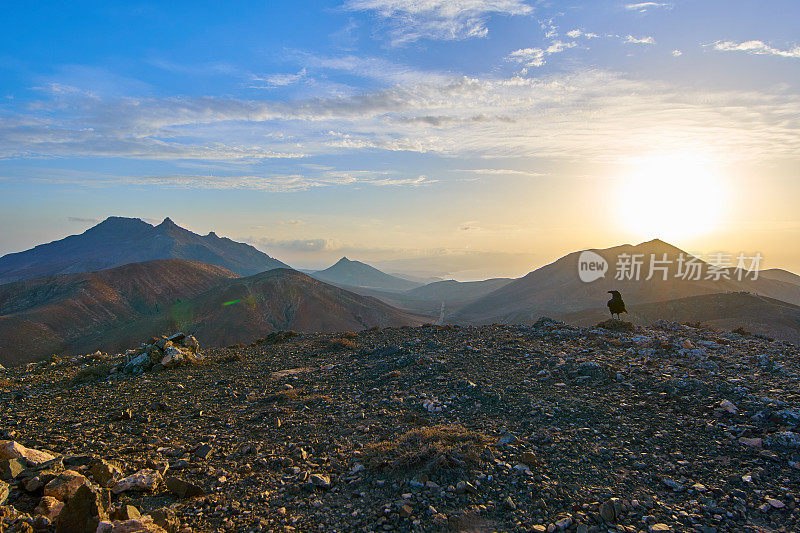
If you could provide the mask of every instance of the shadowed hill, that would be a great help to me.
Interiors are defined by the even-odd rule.
[[[676,276],[678,259],[681,254],[688,255],[678,248],[657,239],[637,245],[624,245],[602,250],[591,250],[608,261],[609,269],[605,277],[589,283],[582,282],[578,275],[578,263],[581,252],[574,252],[548,265],[544,266],[472,303],[448,318],[448,322],[475,323],[529,323],[541,316],[554,316],[594,308],[604,309],[608,290],[620,290],[626,302],[634,305],[643,303],[665,301],[704,294],[745,290],[800,305],[800,285],[763,277],[756,280],[737,281],[733,275],[730,279],[683,279]],[[615,280],[617,258],[623,254],[643,254],[646,260],[639,279]],[[670,263],[666,281],[657,271],[652,279],[646,280],[648,273],[647,268],[651,254],[661,261],[665,255]]]
[[[156,314],[169,307],[177,300],[194,296],[215,286],[221,281],[237,277],[235,273],[223,268],[194,261],[168,259],[127,265],[97,272],[52,276],[0,285],[0,363],[5,364],[16,364],[37,359],[55,353],[70,353],[87,347],[84,342],[86,338],[148,314]]]
[[[419,287],[420,283],[392,276],[360,261],[352,261],[343,256],[337,263],[326,269],[314,272],[310,274],[315,278],[338,286],[367,288],[392,291],[403,291]]]
[[[155,227],[137,218],[111,217],[78,235],[74,235],[21,252],[8,254],[0,258],[0,283],[4,283],[53,275],[93,271],[111,268],[131,263],[173,258],[193,260],[223,267],[243,275],[249,275],[275,268],[283,268],[287,266],[249,245],[222,238],[213,233],[201,236],[178,226],[168,218]]]
[[[701,324],[717,330],[731,331],[738,328],[770,337],[791,342],[800,346],[800,307],[783,301],[743,292],[700,295],[660,302],[628,306],[629,314],[624,316],[624,320],[640,325],[648,326],[659,320],[665,320],[682,323]],[[564,314],[557,318],[566,322],[584,326],[591,326],[609,318],[607,313],[600,309],[588,309],[580,312]]]
[[[127,328],[131,341],[140,338],[143,327],[173,331],[180,330],[193,335],[204,345],[221,346],[236,343],[250,342],[271,332],[282,330],[293,330],[303,332],[328,332],[361,330],[376,326],[382,327],[416,325],[431,321],[430,317],[415,315],[395,308],[375,298],[363,296],[333,286],[291,269],[276,269],[253,276],[231,280],[182,303],[178,312],[163,313],[157,318]]]

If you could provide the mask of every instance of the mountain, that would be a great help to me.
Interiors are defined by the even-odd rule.
[[[643,326],[648,326],[658,320],[666,320],[680,323],[701,324],[717,330],[725,330],[729,331],[740,328],[752,333],[756,333],[800,345],[800,306],[778,300],[744,292],[700,295],[654,303],[628,305],[629,314],[624,316],[624,320]],[[608,314],[601,309],[591,309],[555,317],[571,324],[591,326],[608,318]]]
[[[791,272],[781,269],[768,269],[759,272],[759,276],[769,279],[800,285],[800,276]]]
[[[136,218],[111,217],[78,235],[74,235],[21,252],[8,254],[0,258],[0,284],[52,275],[96,271],[132,263],[174,258],[198,261],[226,268],[242,275],[249,275],[277,268],[286,268],[285,264],[246,244],[219,237],[212,232],[204,236],[199,235],[178,226],[168,218],[158,225],[154,226]]]
[[[374,298],[362,296],[333,286],[291,269],[276,269],[248,277],[229,280],[208,291],[182,303],[179,313],[165,313],[153,320],[147,320],[147,324],[159,331],[181,331],[195,336],[202,345],[221,346],[252,341],[277,330],[293,330],[303,332],[329,332],[361,330],[376,326],[382,327],[416,325],[430,322],[431,318],[404,312]],[[141,328],[137,323],[128,328],[130,342],[142,337]]]
[[[420,286],[420,283],[392,276],[364,263],[357,261],[352,261],[343,256],[338,262],[326,269],[314,272],[312,276],[317,279],[339,286],[350,287],[358,287],[392,291],[405,291]]]
[[[404,295],[409,298],[424,301],[446,302],[452,305],[457,302],[474,300],[505,286],[514,280],[510,278],[494,278],[481,281],[465,282],[460,282],[453,280],[447,280],[435,282],[407,291]]]
[[[243,278],[223,268],[192,261],[174,259],[137,263],[91,273],[60,275],[0,285],[0,364],[9,366],[39,359],[52,354],[74,355],[98,350],[116,352],[137,345],[149,336],[178,331],[196,335],[205,346],[217,346],[250,341],[277,330],[319,331],[326,332],[363,329],[374,326],[416,325],[432,320],[396,309],[382,302],[337,288],[290,269],[276,269]]]
[[[35,360],[54,353],[74,354],[117,345],[111,336],[103,337],[108,331],[146,316],[172,310],[176,301],[197,295],[212,288],[222,281],[237,277],[235,273],[223,268],[194,261],[168,259],[127,265],[97,272],[51,276],[0,285],[0,364],[16,364]]]
[[[657,239],[633,246],[628,244],[601,250],[590,250],[608,262],[608,268],[605,277],[586,283],[579,278],[578,267],[581,252],[574,252],[494,291],[447,317],[448,322],[485,324],[490,323],[530,323],[542,316],[557,316],[586,309],[604,309],[608,290],[619,290],[629,305],[670,300],[692,296],[725,292],[746,291],[800,305],[800,285],[763,277],[756,280],[737,280],[735,274],[729,279],[705,279],[708,264],[701,262],[705,273],[699,280],[678,278],[678,257],[689,255],[678,248]],[[646,280],[648,272],[645,265],[640,279],[615,280],[617,258],[639,254],[648,261],[651,255],[660,260],[666,257],[669,262],[666,281],[657,273],[651,280]]]

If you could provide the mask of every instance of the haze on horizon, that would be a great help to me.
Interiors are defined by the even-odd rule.
[[[459,279],[522,275],[569,252],[660,238],[693,253],[762,253],[765,267],[800,271],[800,36],[797,31],[800,4],[792,0],[763,3],[718,0],[661,2],[493,0],[338,0],[303,4],[292,2],[230,2],[214,8],[189,2],[61,5],[55,2],[9,6],[0,28],[0,256],[83,231],[110,215],[137,217],[156,223],[167,217],[197,233],[213,232],[250,243],[296,268],[324,268],[344,255],[391,271],[447,273]]]

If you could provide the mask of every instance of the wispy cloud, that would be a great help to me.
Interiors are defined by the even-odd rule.
[[[306,69],[304,68],[294,74],[285,74],[279,73],[260,76],[253,76],[253,83],[252,87],[256,88],[261,87],[271,88],[293,85],[307,77]]]
[[[343,5],[348,10],[373,12],[380,18],[388,22],[393,45],[400,45],[423,38],[442,40],[458,40],[477,37],[485,37],[488,33],[487,23],[490,16],[495,14],[510,15],[525,15],[532,12],[532,8],[521,0],[349,0]]]
[[[88,218],[82,217],[70,216],[66,218],[70,222],[86,224],[87,223],[92,224],[96,224],[101,221],[100,220],[95,218]]]
[[[715,50],[722,51],[738,51],[756,55],[771,55],[788,58],[800,59],[800,46],[795,46],[792,48],[784,50],[773,47],[759,40],[751,40],[742,42],[724,41],[718,41],[713,44]]]
[[[670,3],[654,2],[643,2],[639,3],[630,3],[625,6],[625,9],[633,11],[637,11],[642,13],[646,12],[651,9],[660,8],[670,9],[674,6]]]
[[[651,36],[635,37],[629,34],[624,38],[623,42],[627,44],[655,44],[655,39]]]
[[[557,40],[553,42],[546,48],[528,48],[516,50],[510,53],[507,59],[514,62],[521,64],[527,67],[538,67],[544,65],[548,56],[560,53],[566,50],[577,46],[577,43],[573,41],[565,42]]]

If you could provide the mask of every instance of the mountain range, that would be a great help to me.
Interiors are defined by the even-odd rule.
[[[471,325],[498,323],[531,324],[544,315],[579,325],[592,325],[609,317],[605,305],[609,290],[621,291],[629,307],[625,320],[646,326],[658,319],[698,323],[723,329],[744,329],[779,339],[800,342],[800,276],[781,269],[762,270],[756,280],[751,272],[734,270],[722,276],[683,276],[677,269],[688,253],[660,240],[571,253],[518,279],[499,278],[473,282],[441,281],[425,284],[390,275],[360,261],[343,258],[330,267],[305,274],[294,270],[250,246],[211,234],[202,236],[177,226],[168,218],[156,227],[138,219],[112,217],[85,232],[0,259],[0,364],[18,364],[56,353],[64,355],[125,349],[152,335],[180,331],[194,335],[207,347],[251,341],[278,330],[330,332],[431,322]],[[624,257],[656,258],[669,266],[649,277],[646,263],[635,280],[614,271]],[[577,269],[585,253],[606,264],[604,274],[594,281],[582,282]],[[698,261],[704,273],[710,272],[710,264]]]
[[[285,264],[246,244],[219,237],[212,232],[204,236],[196,234],[177,225],[169,218],[155,226],[136,218],[110,217],[79,235],[74,235],[21,252],[8,254],[0,258],[0,284],[52,275],[96,271],[138,262],[172,258],[192,260],[222,267],[242,275],[249,275],[277,268],[289,268]]]

